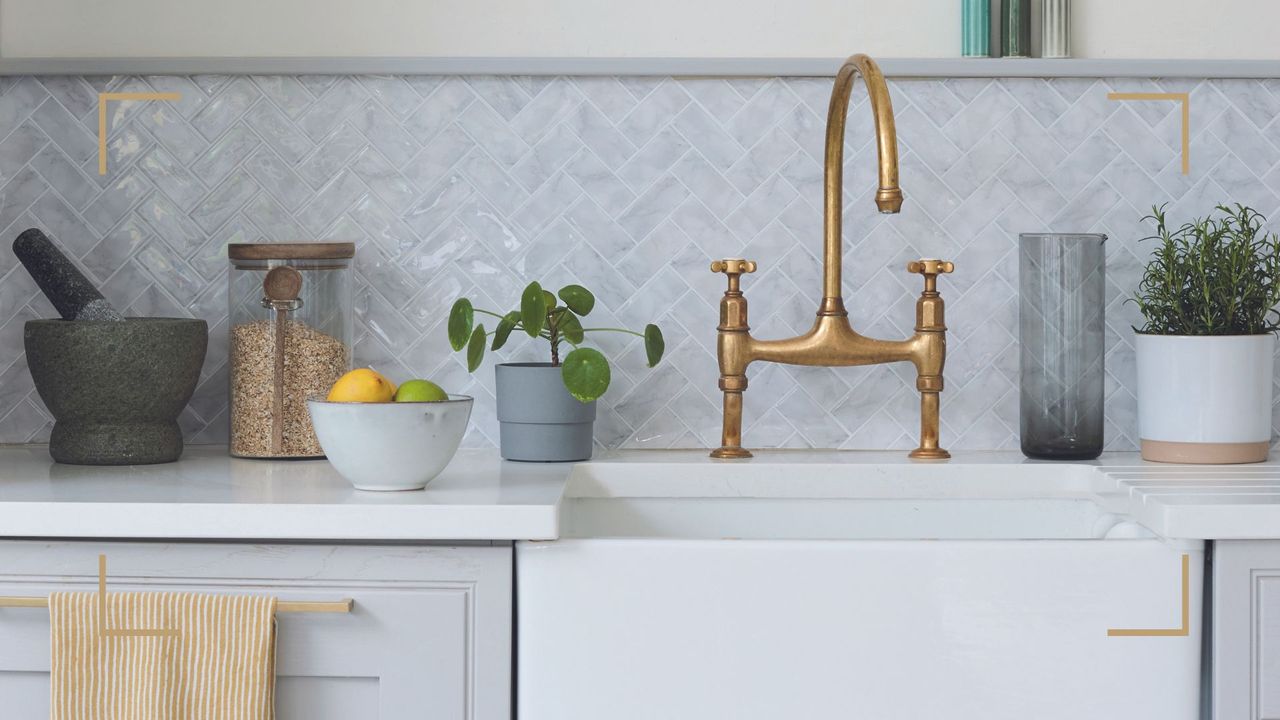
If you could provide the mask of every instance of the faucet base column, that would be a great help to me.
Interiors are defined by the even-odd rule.
[[[712,451],[709,455],[713,458],[724,459],[744,459],[754,457],[751,452],[739,446],[723,446]]]
[[[723,412],[722,445],[710,453],[711,458],[730,459],[742,459],[752,457],[752,453],[741,446],[742,393],[746,386],[746,376],[722,376],[720,386],[723,392]]]
[[[946,459],[952,457],[949,452],[939,447],[939,391],[941,387],[941,376],[922,377],[917,381],[921,389],[921,435],[919,447],[908,454],[911,459],[937,460]],[[937,389],[922,389],[926,387],[932,388],[936,386]]]

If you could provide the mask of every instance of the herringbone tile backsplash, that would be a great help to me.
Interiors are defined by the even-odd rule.
[[[471,376],[445,342],[444,315],[460,293],[498,311],[513,308],[526,281],[579,282],[598,292],[595,325],[660,323],[669,351],[659,368],[646,369],[638,342],[612,337],[599,343],[616,358],[613,386],[601,402],[596,437],[603,448],[718,445],[719,416],[714,330],[724,279],[707,270],[711,258],[743,256],[761,264],[744,282],[757,335],[780,338],[808,329],[820,294],[821,154],[830,79],[752,79],[268,76],[7,78],[0,87],[0,227],[6,243],[25,227],[42,227],[130,314],[206,317],[213,332],[202,381],[182,423],[195,442],[226,441],[226,243],[243,241],[354,240],[357,244],[357,359],[401,380],[421,375],[478,398],[469,445],[496,443],[491,366]],[[896,80],[891,86],[900,137],[903,213],[890,217],[874,213],[875,149],[864,92],[854,93],[846,151],[845,292],[856,329],[876,337],[909,336],[920,279],[904,272],[905,261],[920,256],[954,259],[957,271],[939,283],[948,304],[949,352],[942,412],[944,446],[974,450],[1017,446],[1016,233],[1048,230],[1108,233],[1107,443],[1113,449],[1134,448],[1135,415],[1131,293],[1145,256],[1140,219],[1153,203],[1171,202],[1171,216],[1182,220],[1224,201],[1243,202],[1270,216],[1280,208],[1280,81],[984,80]],[[822,369],[754,366],[746,399],[746,442],[754,446],[888,448],[913,446],[919,408],[910,366]],[[0,443],[46,439],[51,421],[33,389],[22,352],[22,323],[54,312],[7,249],[0,251]],[[108,176],[96,174],[97,92],[180,91],[180,102],[111,103]],[[1191,91],[1191,174],[1181,175],[1178,103],[1108,101],[1108,91]],[[539,359],[537,348],[526,342],[500,359]]]

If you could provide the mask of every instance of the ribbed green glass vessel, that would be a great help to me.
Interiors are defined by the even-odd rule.
[[[1001,26],[1002,46],[1002,56],[1007,57],[1021,58],[1030,56],[1030,0],[1002,0]]]
[[[967,57],[987,57],[990,53],[990,0],[962,0],[962,56]]]

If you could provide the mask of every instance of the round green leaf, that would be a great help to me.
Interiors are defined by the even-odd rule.
[[[595,303],[594,295],[583,286],[572,284],[559,289],[559,297],[572,311],[581,316],[587,316],[593,308]]]
[[[543,296],[545,305],[549,312],[551,310],[556,307],[556,298],[552,293],[546,290],[543,290]]]
[[[504,316],[499,322],[496,328],[492,342],[491,349],[495,351],[499,349],[504,345],[515,326],[520,319],[520,311],[511,311]]]
[[[594,400],[604,394],[610,384],[610,366],[603,354],[592,348],[576,348],[564,358],[562,365],[562,379],[570,394],[581,402],[586,403]]]
[[[471,302],[465,298],[459,298],[452,306],[447,324],[447,329],[450,345],[454,351],[459,351],[466,345],[468,337],[471,332],[474,320],[474,312]]]
[[[662,358],[665,348],[663,336],[659,327],[654,324],[648,324],[644,331],[644,343],[649,367],[653,367],[657,365]]]
[[[562,336],[570,343],[574,345],[578,345],[583,341],[584,335],[584,330],[578,317],[571,310],[564,310],[557,322],[557,327]]]
[[[544,325],[547,312],[547,308],[543,291],[538,282],[534,281],[529,284],[522,293],[521,306],[521,322],[527,334],[531,337],[538,337]]]
[[[486,333],[483,324],[479,324],[474,330],[467,345],[467,363],[469,372],[474,372],[481,364],[485,350]]]

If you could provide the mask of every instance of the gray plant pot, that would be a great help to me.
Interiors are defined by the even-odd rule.
[[[183,438],[176,419],[194,392],[207,348],[207,323],[202,320],[177,318],[130,318],[122,322],[91,320],[31,320],[25,324],[24,340],[27,362],[37,391],[55,419],[48,449],[55,462],[86,465],[152,464],[176,461],[183,451]]]
[[[569,394],[561,378],[561,369],[546,363],[510,363],[496,365],[497,416],[500,423],[500,448],[502,457],[509,460],[541,462],[564,462],[590,459],[592,452],[593,424],[596,413],[596,402],[582,403]]]

